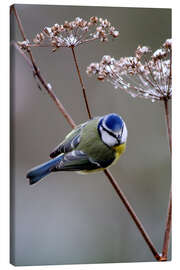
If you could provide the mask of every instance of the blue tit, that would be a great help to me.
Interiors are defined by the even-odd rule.
[[[35,183],[52,172],[63,171],[75,171],[83,173],[95,172],[98,171],[103,170],[116,162],[120,156],[125,150],[126,146],[127,134],[127,130],[126,125],[124,121],[119,115],[113,113],[103,116],[94,118],[86,122],[75,127],[65,138],[52,152],[50,156],[52,159],[32,169],[27,173],[27,177],[29,180],[31,185]]]

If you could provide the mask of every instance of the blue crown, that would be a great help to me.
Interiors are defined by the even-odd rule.
[[[106,127],[114,132],[116,132],[120,131],[120,130],[123,126],[123,121],[119,115],[115,114],[110,114],[105,117],[105,122],[104,122],[106,126]]]

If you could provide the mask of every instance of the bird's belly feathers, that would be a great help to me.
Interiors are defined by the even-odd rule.
[[[108,166],[107,167],[107,168],[116,163],[119,158],[120,158],[121,154],[125,151],[126,147],[126,146],[125,142],[124,144],[119,145],[112,148],[115,150],[115,158],[112,163]],[[79,171],[77,172],[81,174],[94,173],[99,172],[105,169],[106,168],[101,168],[93,170],[87,170]]]

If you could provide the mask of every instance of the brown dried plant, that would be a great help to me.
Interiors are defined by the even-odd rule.
[[[167,39],[160,49],[156,50],[150,57],[151,49],[146,46],[138,46],[135,52],[135,56],[129,57],[122,57],[117,60],[111,56],[105,55],[99,63],[91,63],[87,68],[87,74],[91,75],[95,74],[99,80],[107,80],[113,84],[114,88],[118,89],[125,91],[133,97],[141,97],[152,100],[152,102],[159,100],[170,99],[172,94],[172,81],[171,77],[172,71],[172,62],[171,58],[172,52],[172,43],[171,39]]]
[[[108,41],[108,37],[117,38],[120,32],[116,30],[107,19],[104,19],[94,16],[90,17],[89,21],[84,20],[83,18],[77,17],[72,21],[69,22],[67,21],[60,25],[56,23],[51,27],[45,27],[43,31],[37,34],[32,43],[27,40],[22,42],[18,42],[19,46],[24,49],[34,46],[38,47],[43,46],[51,46],[55,52],[59,47],[75,47],[87,42],[99,39],[102,42]]]
[[[138,46],[133,57],[122,57],[118,60],[108,55],[103,56],[101,61],[98,63],[92,63],[87,67],[86,71],[88,75],[97,75],[97,78],[101,81],[106,80],[113,84],[114,88],[125,91],[133,97],[139,97],[152,100],[152,102],[160,100],[164,101],[164,111],[167,128],[170,154],[172,153],[172,147],[171,128],[168,104],[168,100],[172,98],[172,39],[167,39],[164,43],[161,48],[157,49],[154,53],[150,55],[152,52],[150,48],[146,46]],[[162,252],[162,259],[166,260],[167,258],[171,227],[172,209],[172,198],[171,189],[170,187],[169,201],[167,215]]]

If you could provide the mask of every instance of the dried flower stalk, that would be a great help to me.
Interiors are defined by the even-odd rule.
[[[151,54],[151,49],[146,46],[138,46],[135,52],[135,56],[131,57],[121,57],[118,61],[112,57],[107,55],[103,56],[102,60],[98,63],[91,63],[87,68],[87,74],[89,75],[96,74],[99,80],[104,80],[106,79],[112,83],[114,87],[125,91],[133,97],[137,97],[137,96],[152,100],[153,101],[165,99],[170,99],[172,94],[171,72],[172,64],[171,56],[172,54],[172,43],[171,39],[167,39],[161,48],[157,50],[149,57],[150,52]]]
[[[26,49],[32,46],[51,46],[55,52],[59,47],[75,47],[79,45],[90,41],[99,39],[101,42],[108,41],[108,37],[110,36],[113,38],[119,37],[119,31],[116,30],[107,19],[104,19],[93,16],[87,21],[82,18],[77,17],[72,21],[69,22],[67,21],[60,25],[56,23],[51,27],[45,27],[43,31],[37,34],[32,43],[27,40],[17,43],[22,49]]]
[[[30,66],[31,66],[33,70],[33,74],[35,78],[37,77],[40,82],[43,86],[53,101],[59,110],[63,115],[72,128],[76,127],[75,126],[75,123],[63,105],[53,91],[50,83],[47,83],[43,76],[42,76],[38,67],[36,63],[30,48],[29,48],[25,46],[24,48],[20,46],[23,49],[27,49],[27,52],[28,56],[25,55],[23,51],[21,51],[21,53]],[[14,12],[21,35],[24,40],[24,41],[20,43],[24,44],[29,43],[28,39],[27,39],[22,25],[21,20],[13,4],[10,11],[13,12]],[[28,57],[29,55],[29,59]]]
[[[88,66],[86,71],[88,75],[96,74],[99,80],[104,80],[106,79],[112,83],[114,87],[119,89],[125,91],[133,97],[137,97],[138,96],[147,99],[151,99],[153,102],[157,100],[163,100],[165,108],[165,115],[167,126],[170,154],[172,151],[171,130],[168,107],[168,100],[171,99],[172,93],[172,39],[167,39],[164,43],[161,48],[157,50],[150,56],[148,55],[152,52],[150,48],[146,46],[140,46],[136,49],[134,57],[122,57],[118,60],[115,59],[107,55],[103,56],[102,60],[98,63],[92,63]],[[166,261],[167,259],[171,228],[172,207],[172,203],[171,190],[170,191],[168,210],[165,228],[164,239],[161,260]]]

